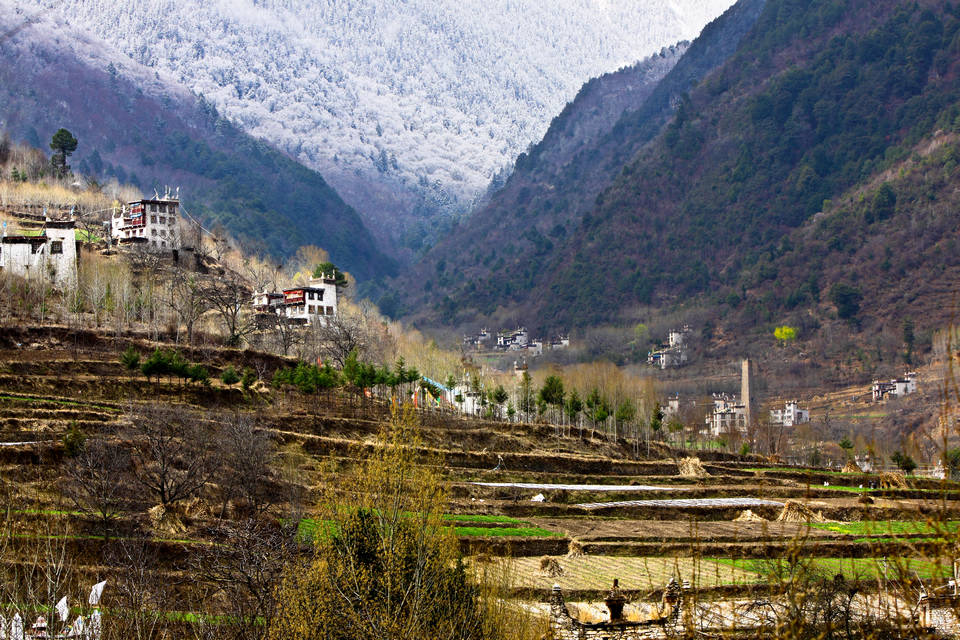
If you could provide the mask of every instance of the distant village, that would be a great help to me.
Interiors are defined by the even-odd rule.
[[[545,349],[550,350],[564,349],[570,346],[570,340],[568,335],[558,335],[548,340],[540,338],[530,338],[530,334],[526,328],[519,327],[512,330],[500,330],[495,335],[490,333],[487,328],[483,328],[478,334],[463,337],[463,344],[466,349],[481,352],[519,352],[526,356],[533,357],[542,355]]]

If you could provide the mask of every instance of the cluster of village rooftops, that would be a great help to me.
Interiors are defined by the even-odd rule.
[[[77,283],[77,261],[79,245],[85,242],[100,243],[100,238],[85,230],[78,230],[74,210],[53,212],[43,205],[22,205],[5,213],[16,222],[3,224],[0,240],[0,270],[26,278],[39,278],[62,290],[73,289]],[[103,223],[103,233],[109,235],[111,247],[126,249],[136,248],[153,253],[166,253],[177,259],[180,253],[194,250],[184,239],[193,235],[185,233],[179,198],[168,191],[162,196],[131,202],[114,210],[109,221]],[[294,324],[310,325],[325,322],[337,314],[337,288],[332,273],[311,280],[308,285],[275,292],[254,292],[251,306],[257,314],[268,313],[287,318]]]
[[[495,336],[485,327],[479,333],[472,335],[465,335],[463,339],[464,346],[479,351],[500,351],[521,352],[526,356],[537,356],[542,354],[545,349],[562,349],[570,346],[569,336],[564,334],[557,335],[548,340],[540,338],[531,338],[529,331],[524,326],[511,330],[500,330],[496,332]]]

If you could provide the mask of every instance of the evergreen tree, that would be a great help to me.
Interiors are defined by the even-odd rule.
[[[78,141],[69,131],[64,128],[60,128],[53,136],[49,147],[55,152],[51,158],[51,165],[55,174],[59,177],[64,177],[70,172],[70,168],[67,162],[67,158],[77,149]]]

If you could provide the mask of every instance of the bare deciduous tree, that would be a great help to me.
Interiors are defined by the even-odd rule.
[[[86,443],[82,452],[75,458],[66,462],[63,476],[65,481],[64,493],[74,504],[78,510],[97,519],[100,525],[102,535],[109,537],[113,522],[120,515],[122,506],[130,494],[125,477],[130,468],[130,456],[128,451],[117,445],[100,440],[93,440]]]
[[[271,489],[271,464],[274,458],[273,445],[267,433],[257,428],[253,418],[236,412],[227,418],[221,428],[218,440],[220,448],[221,471],[219,479],[223,505],[221,511],[221,518],[225,515],[229,502],[234,500],[236,506],[248,512],[252,516],[261,516],[274,502],[274,495]]]
[[[222,276],[208,280],[202,287],[207,304],[216,314],[227,336],[227,342],[231,345],[238,345],[244,336],[251,332],[255,327],[253,316],[249,311],[251,293],[240,277],[235,273],[228,270]]]
[[[232,621],[228,636],[240,640],[258,640],[265,637],[277,610],[276,588],[280,581],[285,565],[297,556],[296,526],[283,526],[251,519],[247,519],[237,523],[221,523],[213,533],[218,544],[207,545],[191,560],[194,573],[211,591],[207,597],[219,597]]]
[[[216,459],[215,449],[203,432],[203,426],[198,415],[185,408],[172,405],[153,404],[139,407],[129,415],[132,427],[129,437],[135,478],[141,486],[166,508],[176,501],[195,496],[206,483],[215,469]]]
[[[166,302],[175,313],[178,319],[178,334],[180,325],[185,326],[188,344],[192,344],[195,324],[202,314],[210,308],[205,289],[201,282],[199,275],[177,265],[170,271],[167,291]]]

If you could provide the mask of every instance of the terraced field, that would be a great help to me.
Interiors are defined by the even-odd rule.
[[[903,563],[925,580],[942,580],[944,573],[933,559],[957,539],[960,516],[960,485],[912,478],[907,489],[880,489],[876,476],[770,466],[759,458],[700,452],[708,476],[680,477],[677,460],[685,454],[656,444],[649,459],[635,459],[631,445],[598,437],[557,439],[552,426],[465,419],[442,412],[421,412],[423,458],[444,467],[450,484],[447,520],[473,562],[509,556],[518,592],[531,599],[544,600],[555,582],[586,599],[597,598],[617,577],[628,592],[647,599],[671,577],[689,581],[705,594],[758,587],[768,581],[772,561],[799,549],[817,571],[840,573],[861,581],[865,590],[877,584],[877,576],[895,576],[889,567]],[[212,502],[183,514],[183,529],[174,534],[157,530],[143,501],[122,505],[109,540],[102,537],[96,519],[82,514],[59,493],[67,458],[67,433],[80,432],[87,442],[115,438],[131,406],[151,400],[202,410],[212,417],[238,412],[250,417],[269,438],[276,453],[278,513],[293,513],[292,494],[304,510],[302,528],[309,529],[320,486],[374,445],[379,424],[389,415],[389,404],[341,392],[307,396],[258,384],[248,392],[213,381],[209,386],[183,384],[176,380],[148,380],[120,365],[119,354],[131,345],[146,355],[158,345],[143,337],[25,329],[0,332],[0,467],[19,540],[63,539],[78,572],[92,578],[121,572],[114,559],[122,543],[137,542],[157,561],[152,571],[174,587],[178,612],[196,608],[198,586],[187,580],[192,550],[212,545],[219,515]],[[258,353],[209,346],[181,350],[187,360],[203,363],[215,378],[225,366],[254,368],[266,382],[285,360]],[[798,501],[831,522],[773,522],[788,501]],[[64,522],[71,524],[69,538],[56,532]],[[746,509],[762,520],[737,520]],[[546,555],[561,571],[543,569]],[[927,523],[928,519],[950,522],[944,528]],[[859,502],[865,492],[874,503]]]

